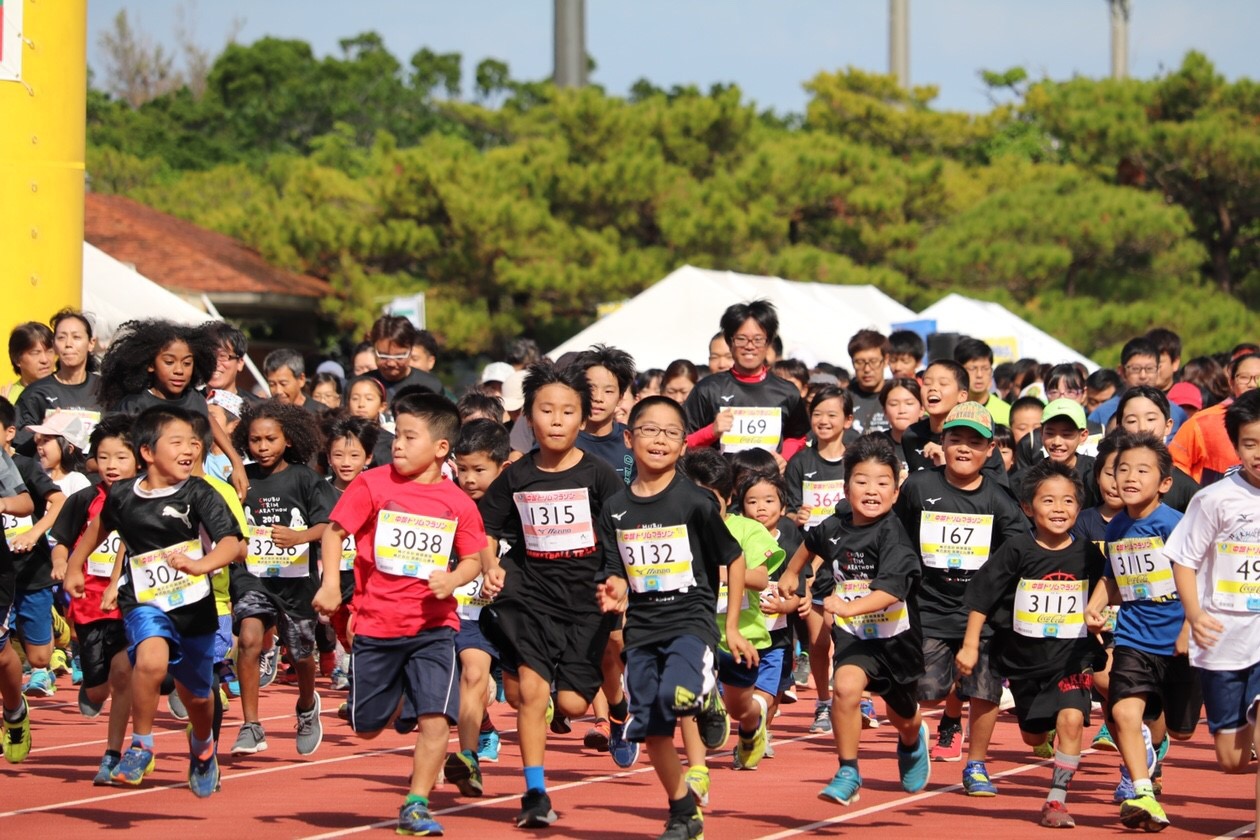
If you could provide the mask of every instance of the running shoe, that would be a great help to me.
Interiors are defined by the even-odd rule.
[[[321,699],[319,693],[314,693],[314,702],[312,708],[306,711],[302,711],[295,708],[297,719],[295,726],[297,732],[296,739],[296,749],[299,755],[309,755],[315,752],[322,742],[323,730],[320,716],[322,709]]]
[[[737,743],[735,749],[735,768],[743,770],[754,770],[765,755],[767,742],[767,727],[766,714],[764,707],[759,719],[758,727],[752,738],[746,738],[741,735],[737,736]]]
[[[168,705],[168,709],[172,717],[182,722],[188,721],[189,715],[186,707],[177,691],[173,691],[167,696]]]
[[[968,761],[964,768],[962,779],[965,793],[970,796],[979,797],[992,797],[997,795],[998,791],[988,775],[986,764],[982,761]]]
[[[32,670],[29,680],[23,688],[23,694],[32,697],[49,697],[55,695],[56,687],[54,679],[50,671],[41,668]]]
[[[444,765],[445,779],[455,785],[462,795],[468,797],[480,797],[483,793],[483,780],[476,755],[470,750],[451,753],[447,758]]]
[[[560,713],[555,704],[554,697],[549,702],[548,709],[550,713],[548,720],[550,731],[555,734],[564,735],[571,733],[572,729],[572,724],[568,717]]]
[[[659,835],[658,840],[702,840],[704,832],[703,816],[698,810],[688,817],[677,817],[671,816],[667,822],[663,833]]]
[[[1041,811],[1040,826],[1054,828],[1075,828],[1075,823],[1063,802],[1047,800],[1043,805]]]
[[[831,703],[820,703],[816,705],[814,719],[809,728],[809,734],[827,734],[832,732],[831,709]]]
[[[608,751],[610,731],[609,722],[606,718],[597,718],[592,726],[586,733],[582,742],[585,748],[601,752]]]
[[[244,722],[241,726],[237,737],[230,751],[230,755],[246,755],[258,753],[266,750],[268,746],[264,730],[261,724],[256,722]]]
[[[864,698],[860,701],[859,708],[862,719],[862,729],[874,729],[880,727],[880,721],[877,715],[874,703],[871,698]]]
[[[518,828],[546,828],[559,818],[553,809],[549,796],[543,791],[532,789],[526,792],[521,800],[522,806],[516,822]]]
[[[27,758],[31,749],[32,740],[30,722],[30,710],[28,705],[19,721],[10,721],[0,716],[3,723],[3,751],[6,761],[12,764],[20,763]]]
[[[614,762],[618,767],[626,769],[634,766],[638,759],[640,751],[640,744],[636,742],[631,742],[626,739],[625,734],[629,722],[629,718],[624,722],[610,721],[609,747],[608,748]]]
[[[72,685],[79,685],[82,683],[83,675],[82,673],[80,657],[77,655],[71,659],[71,677]]]
[[[350,686],[349,675],[343,670],[339,668],[334,668],[330,676],[331,689],[341,691],[348,690]]]
[[[122,756],[110,777],[111,781],[116,784],[138,785],[142,782],[144,777],[152,772],[155,766],[155,758],[153,752],[140,746],[133,744]]]
[[[117,757],[106,754],[101,759],[96,773],[93,779],[94,786],[112,786],[112,782],[111,777],[114,770],[119,764],[121,757]]]
[[[963,737],[960,723],[947,725],[943,723],[938,726],[938,733],[936,743],[931,747],[930,756],[932,761],[945,762],[960,762]]]
[[[722,748],[729,739],[731,726],[729,717],[719,690],[715,687],[705,698],[702,706],[696,717],[701,739],[706,748],[713,750]]]
[[[1104,721],[1099,730],[1092,740],[1091,747],[1096,750],[1111,752],[1117,752],[1118,748],[1113,738],[1105,721]]]
[[[1046,733],[1046,740],[1032,749],[1033,753],[1037,758],[1044,759],[1053,759],[1055,752],[1054,744],[1056,732],[1053,729]]]
[[[851,805],[859,800],[859,793],[862,781],[857,769],[849,766],[841,766],[828,784],[819,794],[819,798],[846,806]]]
[[[1121,821],[1127,828],[1140,828],[1148,832],[1158,832],[1169,826],[1170,822],[1163,808],[1153,795],[1142,795],[1125,800],[1121,805],[1120,812]]]
[[[917,793],[926,787],[930,778],[931,768],[928,745],[929,731],[926,723],[922,723],[920,728],[918,742],[913,748],[907,749],[898,741],[896,750],[900,777],[903,790],[909,793]]]
[[[811,677],[810,662],[810,658],[808,652],[803,652],[797,657],[793,675],[793,680],[796,686],[802,688],[807,688]]]
[[[708,767],[689,767],[685,775],[685,782],[695,797],[700,807],[708,807],[711,781]]]
[[[1113,793],[1113,803],[1120,804],[1128,800],[1136,798],[1137,794],[1130,774],[1127,768],[1122,762],[1120,768],[1120,779]]]
[[[419,802],[408,802],[403,805],[400,810],[395,833],[404,836],[442,836],[444,832],[443,826],[434,819],[427,806]]]
[[[82,715],[87,718],[94,718],[100,715],[103,708],[103,702],[99,704],[94,704],[88,696],[86,687],[80,684],[78,694],[78,707]]]
[[[190,726],[188,733],[190,748],[188,779],[189,788],[197,798],[208,798],[219,789],[220,771],[215,750],[212,743],[210,757],[203,759],[191,753],[191,741],[192,735]]]
[[[278,650],[275,646],[269,650],[265,651],[260,655],[259,662],[260,677],[259,688],[265,688],[274,682],[276,678],[278,670]]]
[[[795,684],[791,683],[783,690],[780,696],[780,701],[781,705],[791,705],[797,703],[799,700]]]
[[[485,762],[496,763],[499,761],[500,745],[500,734],[496,731],[484,732],[479,734],[477,755],[479,762]]]
[[[51,653],[49,667],[55,677],[64,676],[71,673],[69,658],[66,651],[56,647]]]

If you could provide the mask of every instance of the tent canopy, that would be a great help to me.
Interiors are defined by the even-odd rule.
[[[998,303],[983,301],[952,293],[922,311],[918,317],[937,321],[937,332],[951,332],[974,337],[985,341],[995,349],[995,361],[1011,360],[1026,357],[1050,364],[1081,362],[1092,372],[1100,366],[1096,363],[1014,314]]]
[[[120,325],[126,321],[143,318],[161,318],[188,325],[195,325],[216,319],[86,242],[83,247],[83,310],[93,318],[95,335],[102,347],[107,346]]]
[[[583,350],[598,342],[623,349],[632,354],[639,369],[663,368],[676,359],[688,359],[697,364],[707,364],[709,339],[718,331],[721,315],[730,304],[764,298],[773,302],[777,309],[786,357],[797,358],[812,366],[821,361],[851,367],[846,346],[850,337],[860,329],[871,328],[887,334],[892,323],[914,319],[915,313],[871,285],[847,286],[789,280],[683,266],[551,351],[553,360],[566,352]]]

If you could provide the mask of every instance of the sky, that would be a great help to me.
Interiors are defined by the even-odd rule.
[[[587,50],[598,66],[590,80],[621,96],[641,77],[657,85],[735,83],[757,106],[783,112],[803,112],[808,97],[801,85],[819,72],[851,67],[888,72],[887,0],[586,0]],[[100,73],[99,37],[121,9],[156,42],[173,45],[179,7],[189,12],[197,42],[217,54],[236,20],[242,23],[237,39],[246,44],[266,35],[305,40],[321,55],[339,53],[338,39],[374,29],[405,66],[416,49],[462,53],[466,83],[481,58],[504,60],[517,80],[549,77],[552,69],[552,0],[203,0],[89,0],[88,63]],[[1109,73],[1109,12],[1106,0],[910,0],[910,70],[912,84],[939,86],[938,109],[982,111],[991,106],[978,72],[1024,66],[1034,78],[1100,77]],[[1177,67],[1188,50],[1204,51],[1226,77],[1260,78],[1260,51],[1255,50],[1255,33],[1260,31],[1260,3],[1255,0],[1131,0],[1130,75],[1147,78]]]

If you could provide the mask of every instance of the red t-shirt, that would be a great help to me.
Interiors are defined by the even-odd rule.
[[[105,619],[122,620],[122,613],[118,608],[108,611],[103,611],[100,606],[103,593],[108,587],[111,578],[91,574],[92,559],[84,564],[85,585],[83,598],[70,600],[69,608],[70,618],[77,626]],[[98,485],[96,494],[88,506],[84,527],[99,516],[104,505],[106,494],[105,485]]]
[[[376,546],[378,524],[382,511],[395,511],[454,523],[453,540],[443,547],[453,564],[463,557],[478,554],[487,543],[483,523],[475,503],[451,481],[444,479],[432,484],[417,483],[398,474],[391,464],[364,471],[350,483],[332,511],[331,520],[356,537],[354,614],[354,634],[379,638],[395,638],[417,634],[420,630],[442,627],[459,628],[456,598],[437,599],[424,580],[377,569]],[[409,537],[393,528],[387,542],[406,543],[408,549],[424,548],[436,533],[441,540],[443,532],[429,522]]]

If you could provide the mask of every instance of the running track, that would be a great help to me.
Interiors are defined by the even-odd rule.
[[[276,684],[263,692],[261,709],[270,747],[266,753],[238,758],[223,756],[222,791],[208,800],[196,800],[187,789],[183,726],[162,711],[156,728],[158,768],[138,789],[96,788],[90,782],[103,748],[105,716],[89,721],[79,715],[73,689],[63,677],[56,697],[33,701],[34,749],[25,763],[16,766],[0,763],[0,837],[71,837],[90,832],[134,838],[326,838],[391,834],[410,768],[411,739],[388,731],[372,743],[357,739],[334,713],[343,696],[321,681],[326,736],[317,754],[302,760],[294,752],[292,711],[297,689]],[[1047,835],[1035,822],[1051,771],[1021,744],[1011,715],[1000,721],[988,763],[1002,794],[993,799],[973,800],[959,793],[960,764],[935,764],[928,789],[912,797],[900,791],[893,751],[895,735],[889,726],[864,733],[861,760],[865,783],[860,802],[847,809],[815,798],[836,767],[831,737],[807,735],[812,705],[802,690],[802,702],[785,708],[775,725],[777,755],[752,772],[733,772],[728,758],[711,758],[713,788],[705,835],[712,840],[830,837],[861,831],[862,836],[897,838],[987,835],[1005,840]],[[654,838],[662,831],[665,801],[645,756],[632,770],[618,771],[607,756],[582,750],[580,721],[572,734],[549,740],[547,781],[560,821],[543,835],[554,838]],[[1193,742],[1174,745],[1166,765],[1164,803],[1173,824],[1161,837],[1235,837],[1252,833],[1254,775],[1227,776],[1218,772],[1206,730],[1201,726]],[[433,806],[450,837],[519,838],[525,834],[513,826],[520,790],[519,754],[511,734],[505,732],[501,763],[483,765],[487,795],[479,800],[461,799],[451,785],[434,791]],[[1127,834],[1110,799],[1117,775],[1117,755],[1087,754],[1068,797],[1079,835],[1112,837]],[[234,700],[223,726],[225,749],[235,740],[240,709]],[[491,713],[502,730],[511,727],[510,709],[500,704]]]

